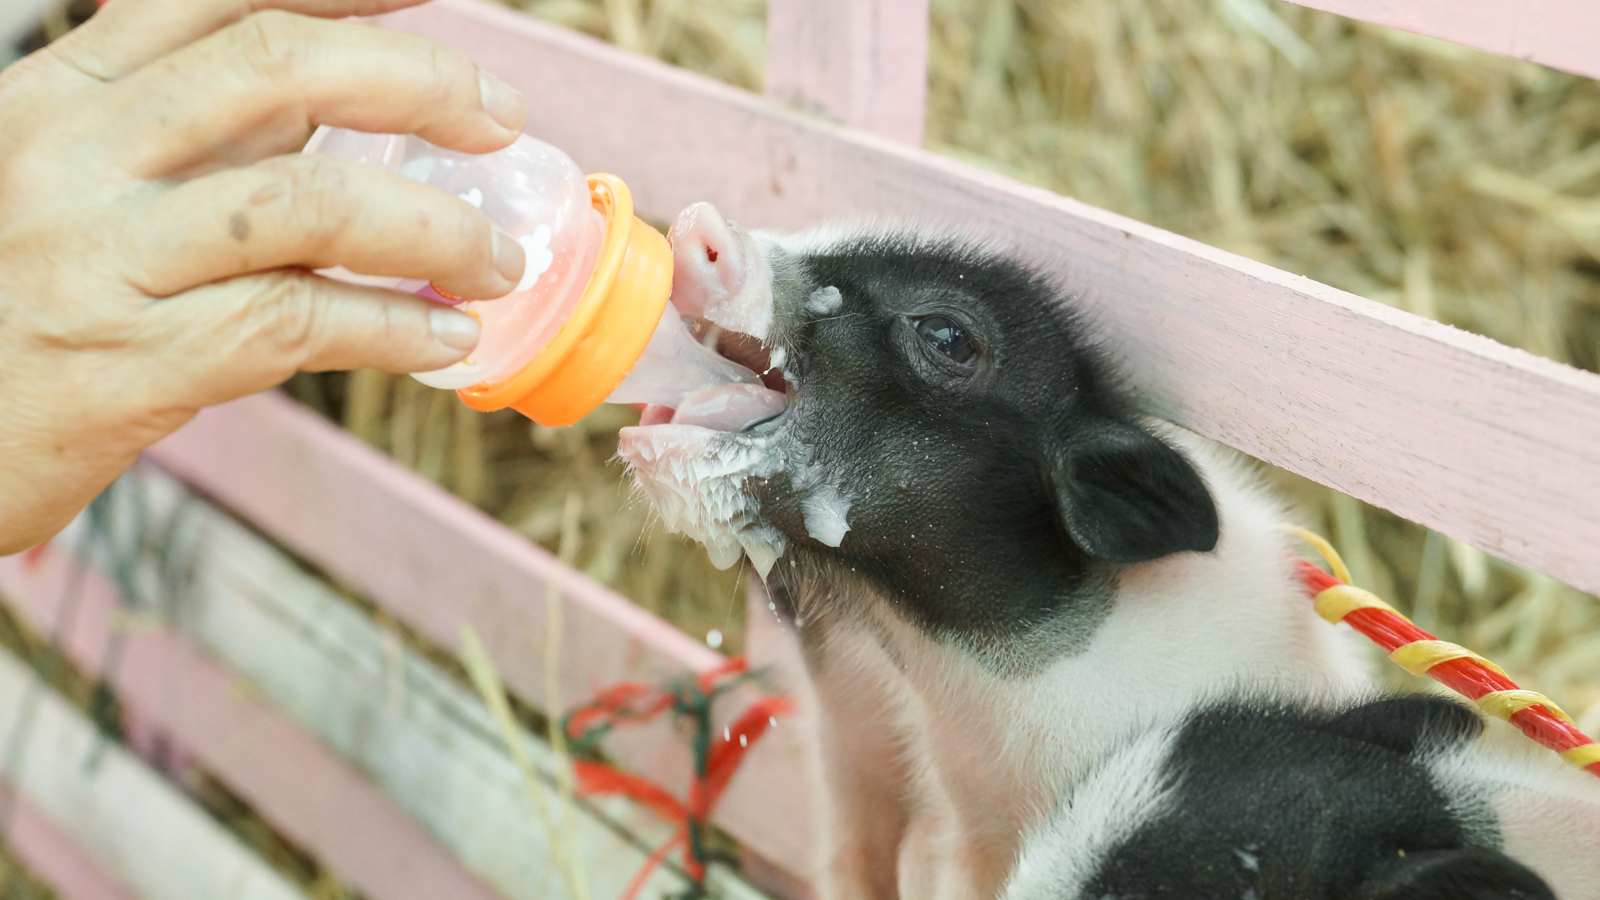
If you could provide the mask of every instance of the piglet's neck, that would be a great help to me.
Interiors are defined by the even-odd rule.
[[[1000,783],[1027,799],[1026,809],[1050,808],[1062,790],[1126,736],[1157,721],[1168,721],[1209,698],[1242,694],[1332,700],[1370,689],[1369,669],[1353,642],[1318,617],[1292,573],[1284,512],[1247,471],[1203,446],[1191,450],[1218,502],[1223,531],[1216,550],[1208,553],[1184,553],[1127,568],[1118,575],[1110,612],[1078,646],[1022,673],[993,665],[959,640],[939,640],[891,616],[861,641],[885,645],[878,677],[899,682],[908,693],[886,690],[883,697],[902,709],[900,721],[919,721],[927,733],[905,737],[921,744],[959,807],[990,811],[995,830],[1014,826],[1015,807],[997,808],[987,799]],[[858,643],[853,652],[858,665],[877,655]],[[917,712],[909,714],[902,705],[915,695]]]

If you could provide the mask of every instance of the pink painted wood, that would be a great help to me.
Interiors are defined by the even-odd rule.
[[[769,0],[767,8],[768,37],[765,94],[779,101],[910,145],[921,146],[927,96],[929,0]]]
[[[12,795],[10,787],[0,783],[0,802],[14,803],[8,829],[4,836],[6,846],[27,869],[62,900],[138,900],[134,895],[111,878],[73,842],[65,836],[26,798]]]
[[[1590,0],[1288,0],[1299,5],[1425,35],[1594,78],[1600,78],[1600,4]]]
[[[150,451],[152,460],[376,602],[440,646],[457,648],[462,625],[470,625],[483,641],[506,685],[536,706],[544,706],[545,684],[543,656],[546,591],[559,587],[564,603],[560,691],[568,706],[589,697],[596,688],[624,679],[661,680],[708,668],[721,658],[676,628],[590,580],[509,529],[282,396],[267,393],[203,412],[194,422]],[[811,871],[806,793],[799,776],[805,751],[794,729],[778,728],[755,749],[720,805],[716,821],[749,849],[798,877]],[[606,746],[628,768],[681,791],[692,768],[687,744],[663,721],[656,726],[620,730]]]
[[[453,43],[535,99],[527,129],[571,153],[589,171],[612,171],[627,179],[644,214],[665,219],[693,201],[708,200],[747,226],[796,227],[835,217],[901,216],[994,234],[1074,287],[1118,344],[1137,386],[1159,413],[1186,427],[1493,553],[1590,591],[1600,591],[1600,414],[1600,378],[1388,307],[1081,203],[895,143],[774,108],[749,94],[477,0],[442,0],[387,17],[387,24]]]
[[[441,897],[496,900],[499,895],[480,882],[371,783],[285,717],[263,703],[242,696],[233,673],[201,656],[185,637],[162,630],[129,631],[120,661],[108,674],[120,700],[190,754],[299,845],[313,852],[364,896],[377,900],[434,900]],[[0,559],[0,594],[46,633],[56,621],[69,567],[68,555],[48,547],[34,568],[17,556]],[[116,588],[92,571],[86,575],[73,630],[60,641],[68,658],[89,674],[103,676],[110,623],[116,607]]]

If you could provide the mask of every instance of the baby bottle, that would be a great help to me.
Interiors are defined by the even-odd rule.
[[[511,407],[540,423],[556,427],[573,423],[603,402],[676,406],[688,395],[721,385],[759,383],[754,374],[698,343],[669,301],[673,265],[670,247],[661,234],[634,216],[630,191],[620,179],[603,173],[585,177],[572,159],[554,147],[523,134],[510,147],[484,156],[452,152],[410,135],[381,135],[324,127],[315,133],[303,152],[342,157],[447,190],[476,207],[519,242],[526,253],[526,273],[511,294],[491,301],[462,301],[422,281],[366,276],[337,267],[320,274],[350,282],[399,290],[456,306],[480,319],[480,345],[461,363],[412,376],[431,387],[454,390],[469,407],[484,411]]]

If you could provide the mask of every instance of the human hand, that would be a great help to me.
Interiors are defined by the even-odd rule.
[[[190,419],[200,408],[275,386],[295,372],[368,367],[404,372],[436,369],[462,359],[477,342],[478,324],[466,315],[415,297],[321,279],[309,270],[340,264],[356,272],[426,279],[461,297],[503,296],[520,280],[524,263],[522,248],[464,201],[399,176],[331,158],[290,155],[319,123],[389,133],[416,133],[435,144],[469,153],[500,150],[520,133],[526,111],[524,98],[451,49],[421,38],[328,18],[382,13],[420,0],[115,0],[80,29],[0,73],[0,556],[40,543],[65,524],[152,444]]]

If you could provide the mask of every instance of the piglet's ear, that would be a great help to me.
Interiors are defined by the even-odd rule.
[[[1555,900],[1554,894],[1542,879],[1528,868],[1500,852],[1485,848],[1459,849],[1417,852],[1396,858],[1370,877],[1356,889],[1350,900]]]
[[[1426,695],[1405,695],[1379,699],[1350,708],[1331,720],[1327,727],[1330,732],[1387,748],[1403,755],[1413,754],[1425,737],[1451,744],[1476,738],[1483,730],[1483,723],[1476,712],[1460,703],[1441,697]]]
[[[1183,455],[1135,425],[1108,422],[1076,436],[1054,467],[1053,478],[1061,519],[1072,539],[1092,557],[1110,562],[1133,563],[1156,559],[1179,551],[1211,551],[1218,540],[1218,520],[1215,504],[1200,475]]]

